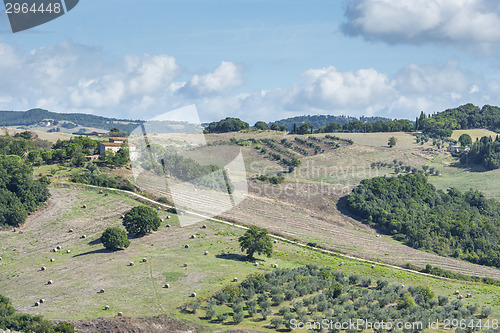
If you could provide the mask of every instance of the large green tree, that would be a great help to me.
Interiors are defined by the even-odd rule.
[[[269,258],[272,254],[273,249],[271,237],[268,235],[268,231],[264,228],[258,228],[257,226],[253,226],[247,230],[243,236],[239,237],[239,241],[242,251],[246,251],[247,255],[250,259],[253,259],[255,253],[259,254],[266,254]]]
[[[465,147],[466,146],[470,146],[472,143],[472,139],[469,134],[464,133],[459,137],[459,141],[461,145],[461,146]]]
[[[159,227],[161,222],[159,217],[157,211],[152,208],[148,206],[138,206],[133,208],[128,212],[124,215],[123,224],[128,232],[133,234],[144,235],[152,231],[156,231]]]
[[[130,244],[130,242],[125,231],[119,227],[108,227],[101,236],[101,240],[105,248],[109,250],[114,251],[121,249],[127,248]]]

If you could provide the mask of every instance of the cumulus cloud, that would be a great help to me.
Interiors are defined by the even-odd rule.
[[[487,103],[494,104],[500,90],[500,82],[486,80],[480,76],[461,70],[459,62],[451,61],[442,65],[423,65],[412,63],[405,66],[394,74],[380,72],[373,68],[343,71],[333,66],[307,69],[296,81],[284,86],[269,90],[256,90],[230,94],[230,90],[243,84],[241,67],[231,62],[224,61],[211,72],[189,76],[193,69],[181,70],[174,57],[167,55],[129,55],[111,63],[105,61],[100,50],[68,42],[64,42],[54,46],[42,48],[23,54],[8,44],[0,44],[0,53],[3,61],[0,65],[0,109],[23,110],[35,107],[45,108],[59,112],[82,112],[122,118],[149,119],[159,114],[195,103],[203,121],[212,121],[228,116],[235,116],[251,122],[258,120],[270,121],[289,116],[321,113],[354,115],[375,115],[412,118],[421,111],[432,112],[469,102],[481,105]]]
[[[240,86],[243,84],[243,79],[240,67],[232,62],[222,61],[220,65],[212,72],[202,75],[194,75],[187,86],[185,86],[185,92],[198,95],[202,95],[221,94],[226,92],[232,88]]]
[[[345,14],[347,20],[343,25],[343,31],[349,35],[362,36],[369,40],[380,40],[390,44],[403,43],[413,43],[417,44],[429,42],[439,42],[488,47],[500,41],[500,4],[493,0],[391,0],[347,0]]]

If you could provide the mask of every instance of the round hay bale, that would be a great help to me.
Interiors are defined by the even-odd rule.
[[[184,262],[183,267],[188,267],[188,265],[189,264],[185,263]]]
[[[40,304],[39,302],[35,302],[34,306],[38,307]]]
[[[2,259],[2,257],[0,257],[0,262]]]
[[[147,260],[148,259],[144,258],[142,260],[143,263],[147,262]]]
[[[171,216],[169,215],[166,216],[167,219],[171,219]]]
[[[23,231],[21,230],[19,230],[19,234],[23,234]]]
[[[457,298],[462,299],[464,298],[463,295],[458,295],[460,296]]]
[[[52,258],[51,257],[50,262],[55,262],[55,260],[56,259]]]
[[[85,204],[81,207],[85,209],[86,207],[87,209],[87,205]]]
[[[276,244],[277,244],[277,240],[274,240],[273,243]]]
[[[401,288],[404,289],[405,289],[405,285],[401,285]]]
[[[233,280],[233,282],[238,282],[238,278],[236,277],[234,277]]]
[[[106,191],[106,193],[104,193],[104,196],[108,196],[109,195]]]
[[[344,266],[345,264],[346,263],[342,262],[341,261],[340,266]]]
[[[122,312],[118,312],[117,316],[118,315],[119,316],[123,316],[123,313]]]
[[[187,244],[184,246],[187,250],[189,247],[189,245]]]
[[[196,238],[196,234],[195,236],[194,234],[190,236],[191,239],[195,239]]]
[[[134,263],[133,262],[129,262],[128,266],[134,266]]]
[[[39,303],[44,303],[46,301],[44,299],[40,299]]]
[[[210,252],[206,251],[205,250],[204,255],[208,255],[209,253]]]
[[[273,267],[274,268],[278,268],[278,264],[274,264]]]
[[[168,283],[164,285],[164,288],[168,288],[166,289],[170,288],[170,286]]]
[[[84,235],[81,236],[81,239],[85,239],[86,237],[85,233]]]
[[[45,271],[46,269],[45,265],[44,267],[43,265],[41,268],[41,271]]]
[[[56,249],[61,250],[61,246],[59,244],[56,248]]]
[[[197,296],[196,292],[193,292],[191,295],[191,297],[196,297]]]
[[[206,229],[207,227],[207,226],[205,223],[203,226],[202,224],[202,229]]]
[[[124,215],[120,215],[120,218],[123,219],[124,217]]]
[[[99,190],[98,194],[99,192],[99,194],[103,194],[103,190]]]
[[[69,253],[72,251],[68,249],[68,250],[65,252],[69,254]]]
[[[99,293],[104,293],[105,291],[105,290],[101,288],[99,291]]]
[[[371,268],[374,269],[375,267],[375,265],[371,265]]]
[[[104,310],[109,310],[110,309],[109,305],[106,305],[104,308]]]
[[[74,232],[72,231],[74,230],[70,228],[68,231],[70,233]]]
[[[453,293],[456,295],[460,294],[459,293],[459,291],[457,290]]]
[[[162,219],[160,219],[161,222],[165,222],[164,221],[163,217]]]
[[[182,215],[180,216],[184,215],[184,212],[180,211],[182,212],[179,212],[179,215]]]
[[[54,281],[50,280],[46,283],[50,285],[54,283],[52,282]]]
[[[467,294],[466,297],[468,298],[472,298],[472,295],[471,294]]]
[[[161,210],[161,207],[157,207],[157,210]]]
[[[378,233],[376,236],[377,237],[381,237]]]
[[[259,266],[259,263],[254,263],[254,266],[257,266],[255,267]]]
[[[58,252],[58,249],[57,248],[53,248],[52,251],[54,252]]]
[[[172,226],[169,224],[167,224],[166,227],[169,228]]]
[[[226,256],[226,254],[227,253],[223,252],[222,251],[221,256]]]

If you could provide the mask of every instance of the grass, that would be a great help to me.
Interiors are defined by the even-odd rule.
[[[205,326],[207,322],[194,315],[180,310],[178,306],[192,302],[191,293],[195,291],[200,299],[205,299],[232,281],[235,276],[241,280],[250,273],[271,271],[273,263],[282,268],[292,268],[310,263],[333,266],[347,274],[355,273],[375,280],[382,278],[407,285],[427,284],[434,288],[437,294],[451,296],[454,290],[473,294],[475,298],[464,300],[465,304],[491,305],[494,309],[493,317],[500,318],[500,287],[479,284],[440,280],[386,267],[371,268],[369,264],[321,253],[294,245],[280,242],[274,246],[275,253],[272,258],[258,257],[259,267],[247,261],[240,251],[237,240],[243,231],[235,227],[207,222],[208,228],[202,230],[201,223],[182,228],[178,226],[175,215],[163,223],[159,231],[141,238],[132,238],[130,247],[124,251],[110,252],[104,250],[98,239],[100,235],[107,226],[120,225],[119,214],[137,204],[134,200],[122,195],[112,193],[107,197],[98,194],[97,190],[63,189],[53,189],[53,203],[26,225],[23,234],[8,232],[0,232],[0,250],[3,258],[0,273],[0,293],[11,298],[15,307],[20,311],[33,314],[41,314],[50,319],[78,319],[115,316],[118,310],[131,317],[151,316],[163,313],[173,313],[176,318],[190,320]],[[267,322],[245,320],[238,328],[266,330]],[[208,323],[207,331],[226,329],[232,326]],[[33,303],[42,297],[47,301],[40,307],[33,307]],[[55,253],[49,251],[57,245],[62,245],[62,251]],[[218,255],[223,251],[231,255],[224,257]],[[165,281],[171,285],[169,289],[163,288]],[[42,265],[47,267],[47,271],[39,271]],[[107,311],[102,309],[108,304],[111,309]],[[74,229],[74,233],[68,233],[69,226]],[[167,221],[174,227],[165,228]],[[126,266],[131,261],[135,262],[135,266]],[[85,210],[81,208],[83,202],[88,206]],[[79,238],[82,233],[87,235],[86,239]],[[46,285],[50,278],[55,284]],[[141,258],[147,258],[148,262],[142,263]],[[106,293],[97,293],[102,287]],[[198,236],[194,239],[188,238],[193,234]],[[57,259],[52,264],[50,258]],[[167,212],[160,211],[163,217]],[[210,251],[206,257],[204,251]],[[71,253],[64,253],[69,248]]]
[[[485,129],[470,129],[466,130],[457,130],[453,131],[453,133],[451,137],[453,139],[458,140],[459,138],[462,134],[469,134],[474,142],[477,138],[479,139],[484,136],[490,136],[494,139],[498,133]]]

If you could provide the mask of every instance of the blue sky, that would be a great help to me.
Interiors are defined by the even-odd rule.
[[[83,112],[122,118],[148,119],[173,109],[192,104],[196,105],[202,121],[212,121],[228,116],[239,117],[252,123],[258,120],[270,121],[295,115],[320,114],[372,115],[412,119],[421,111],[431,113],[466,103],[500,105],[499,49],[500,35],[500,5],[490,0],[356,0],[335,1],[317,0],[171,0],[83,0],[69,13],[44,25],[14,35],[10,30],[5,12],[0,14],[0,109],[21,110],[38,107],[58,112]]]

